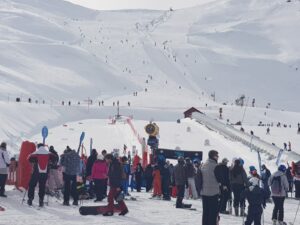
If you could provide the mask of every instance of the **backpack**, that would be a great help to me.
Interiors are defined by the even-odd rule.
[[[277,176],[273,177],[271,184],[271,187],[272,193],[277,194],[281,194],[282,187],[281,184],[281,176]]]

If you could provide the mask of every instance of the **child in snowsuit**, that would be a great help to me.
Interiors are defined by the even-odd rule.
[[[161,184],[161,177],[160,172],[158,166],[156,166],[154,167],[153,176],[153,197],[160,197],[162,195]]]
[[[253,177],[249,180],[250,186],[250,187],[243,191],[241,195],[242,200],[243,199],[247,199],[249,203],[248,210],[248,212],[246,220],[245,225],[251,225],[254,221],[254,225],[261,225],[261,218],[263,210],[266,206],[266,198],[263,189],[259,187],[259,180],[257,177]]]

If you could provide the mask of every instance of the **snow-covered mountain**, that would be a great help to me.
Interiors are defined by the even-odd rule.
[[[147,86],[151,94],[161,96],[175,91],[183,98],[193,98],[197,104],[200,97],[215,94],[217,101],[231,103],[243,93],[251,99],[256,97],[257,105],[264,106],[270,102],[273,107],[280,109],[299,110],[296,97],[299,93],[300,77],[299,33],[300,5],[299,1],[287,2],[283,0],[246,1],[232,0],[217,1],[191,8],[173,11],[130,10],[118,11],[97,11],[88,9],[60,0],[35,1],[31,0],[1,0],[0,46],[1,52],[0,69],[1,79],[0,88],[1,98],[6,100],[8,95],[15,97],[19,96],[25,99],[29,97],[59,102],[64,99],[82,100],[88,97],[95,98],[108,98],[127,94],[132,95],[133,91],[143,91]],[[177,101],[170,101],[170,105],[174,105]],[[159,101],[152,105],[161,106]],[[136,102],[142,106],[145,101]],[[169,95],[163,105],[170,100]]]

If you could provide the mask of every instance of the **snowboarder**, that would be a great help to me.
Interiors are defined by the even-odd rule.
[[[108,196],[108,204],[103,215],[104,216],[113,216],[114,212],[114,200],[121,192],[122,169],[121,165],[118,159],[112,156],[114,155],[108,153],[105,157],[106,162],[109,164],[109,170],[108,175],[110,186],[110,188]],[[124,201],[122,200],[118,201],[118,202],[121,212],[118,214],[123,216],[129,212],[127,207]]]
[[[176,208],[184,208],[184,204],[182,203],[184,196],[185,185],[186,187],[187,185],[187,179],[184,166],[185,162],[184,163],[184,159],[181,155],[178,159],[178,163],[174,168],[174,178],[177,189],[177,193]]]
[[[37,145],[37,150],[28,156],[28,161],[33,164],[33,168],[29,184],[28,195],[28,200],[27,202],[30,207],[34,198],[34,193],[37,183],[39,183],[39,207],[43,207],[44,203],[45,189],[46,183],[48,176],[48,165],[50,161],[54,161],[58,158],[53,154],[47,151],[46,146],[45,148],[44,144],[41,143]]]
[[[8,169],[10,161],[9,160],[9,156],[7,152],[7,146],[6,142],[2,142],[0,146],[0,197],[7,197],[5,194],[5,186],[8,174]]]
[[[284,225],[285,223],[283,222],[284,216],[284,203],[289,187],[287,178],[285,174],[286,170],[286,168],[283,164],[278,167],[278,171],[277,171],[273,174],[271,176],[269,180],[269,184],[271,188],[271,193],[274,204],[274,207],[272,216],[273,224],[276,225],[278,220],[278,225]]]
[[[218,214],[219,198],[220,191],[219,187],[219,183],[221,183],[221,181],[217,180],[218,177],[215,172],[215,169],[217,165],[219,156],[217,151],[213,150],[210,150],[208,154],[209,158],[208,159],[203,165],[201,169],[203,179],[202,196],[203,213],[202,218],[202,224],[209,225],[216,225],[218,222],[219,218]]]
[[[249,203],[247,217],[245,224],[246,225],[251,225],[254,220],[254,225],[261,225],[261,217],[263,212],[263,208],[265,208],[266,204],[265,197],[263,189],[259,187],[259,179],[255,177],[252,177],[249,181],[250,186],[243,191],[241,195],[241,199],[247,199]]]

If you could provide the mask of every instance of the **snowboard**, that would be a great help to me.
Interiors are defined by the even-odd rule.
[[[106,204],[105,206],[81,206],[79,209],[79,213],[82,215],[100,215],[106,213],[107,209],[107,208]],[[118,204],[115,204],[114,207],[114,213],[116,213],[121,212],[121,211]]]

